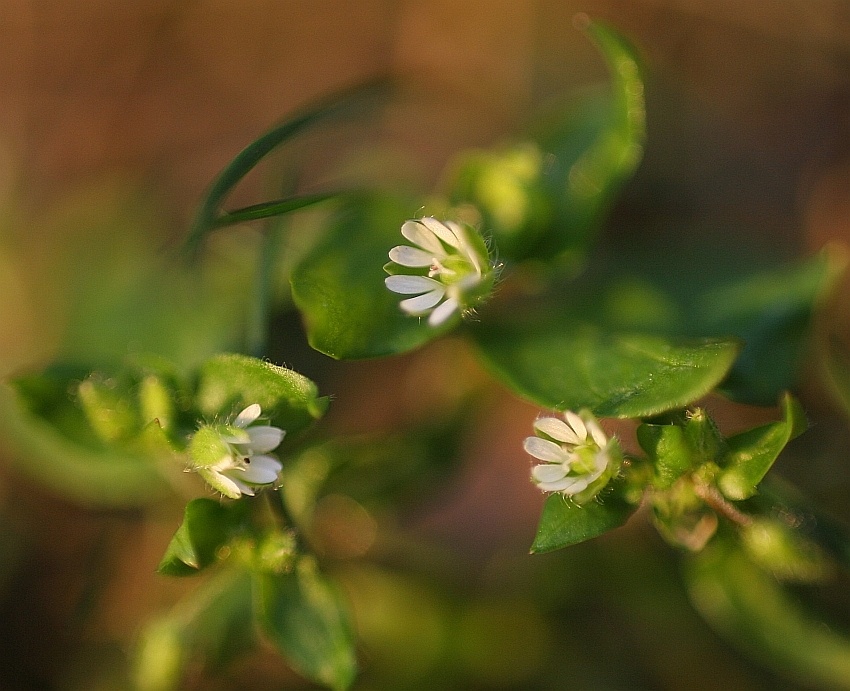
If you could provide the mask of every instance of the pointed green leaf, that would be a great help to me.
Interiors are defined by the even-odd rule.
[[[740,550],[727,545],[715,545],[694,556],[685,573],[692,602],[711,627],[741,649],[772,669],[799,681],[805,688],[850,689],[850,638],[836,632],[818,616],[802,607],[798,596],[784,591],[773,575],[755,566]]]
[[[622,483],[614,480],[612,493],[603,492],[601,498],[582,506],[570,501],[560,494],[552,494],[546,499],[535,539],[531,548],[531,553],[541,553],[563,548],[591,539],[623,525],[638,507],[630,504],[621,497]]]
[[[744,347],[723,388],[726,393],[739,400],[760,405],[771,405],[781,393],[794,385],[813,312],[817,304],[843,270],[846,263],[843,253],[831,249],[800,265],[755,275],[703,294],[689,312],[694,322],[693,331],[718,336],[738,336],[744,343]]]
[[[256,643],[251,602],[251,579],[246,572],[234,569],[223,569],[201,584],[176,605],[170,612],[151,621],[143,630],[137,647],[132,688],[142,691],[164,691],[186,688],[183,679],[187,666],[196,671],[198,661],[214,673],[236,657],[250,649]]]
[[[587,98],[563,113],[553,113],[537,128],[536,139],[545,153],[545,181],[556,204],[551,231],[535,247],[534,256],[547,258],[566,252],[582,254],[601,223],[620,189],[631,176],[642,158],[645,135],[644,86],[636,50],[615,30],[600,23],[588,21],[584,28],[606,59],[612,79],[610,91],[592,98]]]
[[[304,557],[298,563],[294,571],[287,574],[255,573],[254,580],[256,617],[262,630],[286,658],[293,668],[308,679],[334,689],[347,689],[352,683],[356,673],[356,664],[353,635],[346,605],[334,585],[320,574],[311,558]]]
[[[200,369],[197,397],[198,408],[210,420],[237,413],[249,405],[256,403],[261,406],[263,416],[268,418],[271,424],[283,429],[290,435],[297,433],[322,416],[328,406],[328,398],[319,398],[316,384],[294,371],[274,365],[266,361],[239,354],[221,354],[207,361]]]
[[[712,390],[726,375],[738,352],[738,343],[732,340],[705,339],[699,340],[670,340],[650,335],[608,332],[593,324],[576,321],[561,320],[529,325],[479,329],[474,333],[486,359],[496,376],[517,393],[544,407],[558,410],[587,408],[604,417],[646,417],[687,405]]]
[[[194,575],[217,561],[217,553],[242,526],[246,515],[245,502],[239,502],[228,505],[206,498],[198,498],[188,503],[185,509],[183,522],[174,535],[158,567],[158,573],[174,576]]]
[[[404,352],[420,346],[456,326],[456,318],[437,329],[428,326],[427,320],[404,314],[398,303],[406,297],[392,292],[384,285],[387,274],[384,270],[390,248],[406,242],[400,231],[402,224],[416,213],[418,204],[384,196],[364,195],[350,199],[329,227],[326,237],[294,270],[291,278],[293,298],[304,318],[310,346],[336,359],[368,358]]]
[[[755,495],[757,487],[788,442],[806,430],[808,425],[805,414],[801,406],[789,393],[782,398],[783,419],[736,435],[728,439],[729,450],[724,460],[725,469],[718,479],[718,487],[731,500],[741,500]]]

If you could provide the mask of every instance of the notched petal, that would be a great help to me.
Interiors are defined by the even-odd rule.
[[[437,281],[423,276],[414,276],[398,274],[384,278],[386,287],[393,292],[401,294],[417,294],[437,290],[437,289],[444,290],[443,285]]]
[[[557,418],[551,417],[538,418],[534,423],[534,428],[546,435],[558,441],[574,445],[578,445],[580,441],[574,430],[563,421]]]
[[[392,248],[389,252],[389,258],[401,266],[417,268],[430,267],[435,259],[434,254],[425,250],[404,245],[400,245]]]
[[[547,462],[554,463],[563,463],[569,461],[569,456],[565,450],[559,445],[551,441],[543,439],[539,437],[527,437],[524,442],[524,448],[527,453],[534,457]]]
[[[424,313],[438,304],[444,295],[444,291],[441,286],[441,290],[434,290],[428,293],[416,297],[403,300],[399,303],[401,308],[406,312],[413,315],[419,315]]]

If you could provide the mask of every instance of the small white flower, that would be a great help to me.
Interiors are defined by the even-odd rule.
[[[463,313],[488,293],[493,284],[494,272],[486,246],[478,233],[468,226],[450,221],[441,222],[431,216],[407,221],[402,225],[401,234],[415,246],[402,245],[392,248],[389,253],[390,262],[384,268],[391,275],[385,279],[386,288],[396,293],[416,296],[400,301],[401,309],[414,316],[429,315],[428,324],[433,327],[441,325],[456,313]]]
[[[615,438],[609,440],[593,416],[586,412],[580,415],[567,410],[563,420],[553,417],[543,417],[536,420],[534,426],[537,436],[527,437],[524,442],[525,451],[543,463],[534,466],[531,473],[532,481],[544,492],[558,492],[581,504],[590,500],[602,489],[619,470],[623,455]]]
[[[274,484],[283,465],[277,458],[267,454],[279,446],[285,434],[284,430],[267,424],[254,424],[261,415],[261,407],[257,404],[252,404],[240,412],[231,425],[218,428],[206,427],[199,430],[190,446],[190,452],[196,460],[195,470],[213,487],[226,496],[235,499],[243,495],[253,496],[257,487]],[[206,457],[212,452],[216,456],[211,463],[200,461],[198,457]]]

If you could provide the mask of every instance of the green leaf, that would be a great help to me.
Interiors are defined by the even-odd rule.
[[[237,354],[221,354],[207,361],[200,369],[196,403],[201,412],[210,420],[238,413],[245,407],[255,403],[259,404],[272,425],[282,428],[290,435],[300,432],[323,415],[328,405],[328,398],[319,398],[316,385],[305,377],[293,371],[249,356]]]
[[[224,569],[205,581],[182,600],[166,615],[158,617],[144,627],[136,650],[133,688],[139,691],[176,691],[187,687],[182,682],[186,667],[194,660],[199,660],[213,672],[222,667],[255,644],[254,627],[251,602],[251,579],[245,571],[234,569]]]
[[[199,210],[185,245],[187,252],[194,252],[206,234],[212,229],[233,223],[288,212],[323,200],[327,195],[309,195],[255,205],[229,214],[219,215],[221,205],[236,185],[269,153],[301,132],[327,119],[344,113],[360,100],[382,92],[383,84],[376,82],[357,87],[343,92],[305,109],[263,135],[239,153],[215,180]]]
[[[612,78],[611,91],[595,98],[587,98],[566,112],[550,114],[536,129],[536,139],[547,156],[545,160],[545,180],[556,203],[554,222],[550,233],[537,244],[534,255],[545,259],[565,252],[582,254],[606,215],[620,189],[633,173],[641,160],[645,135],[645,112],[643,79],[636,52],[626,39],[610,27],[589,21],[584,29],[605,57]]]
[[[725,467],[718,479],[718,486],[725,496],[733,500],[741,500],[754,496],[757,487],[788,442],[806,430],[808,425],[805,414],[801,406],[789,393],[782,398],[783,420],[743,432],[728,439],[729,450],[723,462]]]
[[[636,511],[637,507],[628,503],[621,498],[622,483],[615,480],[611,494],[605,492],[596,501],[583,505],[579,505],[568,500],[560,494],[552,494],[546,499],[535,539],[531,548],[531,553],[541,553],[563,548],[591,539],[625,524],[629,517]]]
[[[162,498],[168,487],[149,454],[139,454],[130,449],[109,448],[91,429],[82,411],[71,398],[72,385],[83,377],[71,370],[57,370],[20,379],[14,383],[14,388],[5,384],[0,385],[0,436],[9,453],[7,457],[16,461],[19,469],[60,495],[81,503],[98,506],[140,506]]]
[[[352,683],[357,672],[353,636],[345,603],[335,587],[318,572],[314,560],[305,557],[300,560],[292,573],[279,575],[266,573],[255,573],[254,578],[256,616],[262,630],[287,659],[294,669],[307,678],[333,689],[347,689]]]
[[[761,405],[771,405],[780,393],[794,385],[813,312],[818,302],[835,282],[846,264],[845,257],[837,251],[826,251],[799,266],[758,274],[710,291],[700,297],[688,312],[694,317],[692,331],[707,335],[739,337],[745,344],[740,356],[723,387],[724,392],[741,401]]]
[[[188,503],[185,509],[183,522],[174,535],[158,567],[158,573],[174,576],[194,575],[217,561],[217,553],[243,525],[246,515],[246,502],[237,502],[227,505],[208,498],[198,498]]]
[[[314,248],[294,270],[291,278],[293,298],[304,318],[310,345],[317,350],[337,359],[352,359],[382,356],[404,352],[420,346],[456,325],[456,319],[437,329],[429,327],[427,321],[403,313],[398,304],[403,297],[388,290],[384,281],[387,275],[384,269],[390,248],[405,242],[399,230],[404,222],[417,212],[418,205],[387,196],[363,195],[349,198],[346,205],[332,222],[325,239]]]
[[[798,681],[807,688],[850,689],[850,638],[836,632],[819,618],[801,607],[797,598],[784,591],[773,576],[753,565],[739,549],[721,544],[705,550],[693,558],[686,572],[691,599],[695,607],[716,631],[767,666]]]
[[[646,417],[687,405],[712,390],[726,375],[738,352],[738,343],[732,340],[709,339],[693,340],[670,340],[645,334],[608,332],[593,324],[571,320],[553,320],[528,326],[516,325],[499,328],[482,328],[475,331],[477,341],[494,374],[515,392],[544,407],[559,410],[589,408],[595,415],[607,417]]]

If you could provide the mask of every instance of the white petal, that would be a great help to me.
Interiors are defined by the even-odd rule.
[[[446,253],[442,245],[433,232],[418,221],[411,220],[404,223],[401,229],[402,235],[412,243],[440,258],[446,257]]]
[[[451,317],[454,312],[459,311],[459,303],[453,298],[449,298],[442,304],[433,311],[428,320],[428,324],[433,327],[439,326],[441,324]]]
[[[606,435],[596,421],[592,420],[588,420],[586,423],[586,427],[593,439],[600,448],[604,448],[608,442]]]
[[[257,403],[250,405],[241,411],[234,422],[234,426],[241,428],[243,428],[255,421],[261,415],[261,406]]]
[[[230,480],[239,490],[243,494],[249,496],[255,496],[254,489],[240,480],[231,477]]]
[[[209,471],[217,473],[221,473],[236,467],[231,453],[227,453],[215,464],[208,467]]]
[[[250,437],[250,445],[252,453],[262,454],[276,449],[280,444],[285,434],[284,430],[276,427],[265,425],[251,427],[247,431]]]
[[[416,297],[403,300],[399,303],[401,308],[410,314],[417,315],[422,314],[436,305],[443,299],[444,291],[441,285],[440,290],[436,290]]]
[[[406,267],[430,267],[434,261],[434,254],[422,249],[401,245],[392,248],[389,252],[389,257],[393,262]]]
[[[534,428],[546,435],[558,441],[574,445],[580,444],[580,440],[572,429],[563,421],[557,418],[551,417],[546,417],[535,420]]]
[[[401,294],[419,294],[439,289],[444,290],[443,285],[439,282],[424,276],[393,275],[385,278],[385,284],[387,288],[393,292]]]
[[[572,427],[580,441],[583,443],[587,438],[587,430],[583,421],[577,414],[571,411],[565,411],[564,416],[568,424]]]
[[[448,245],[456,248],[460,248],[460,242],[456,235],[445,225],[433,217],[424,217],[418,221],[440,239]]]
[[[245,465],[245,470],[240,476],[241,479],[252,484],[268,484],[275,481],[283,465],[276,459],[270,456],[264,456],[260,455],[251,457],[250,462]]]
[[[537,437],[527,437],[523,444],[525,451],[534,457],[547,462],[554,463],[563,463],[569,460],[569,456],[559,444]]]
[[[582,484],[581,479],[570,477],[566,477],[563,479],[555,482],[545,483],[538,483],[538,488],[545,492],[562,492],[566,494],[573,494],[586,487],[586,483]],[[581,489],[575,490],[576,486],[581,486]]]
[[[558,481],[565,477],[567,473],[562,464],[556,464],[551,463],[534,466],[532,470],[532,478],[539,483],[543,482],[548,483]]]

